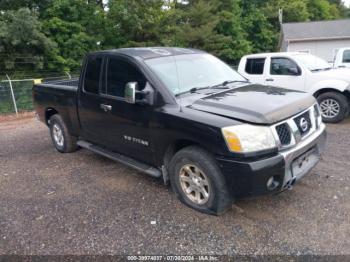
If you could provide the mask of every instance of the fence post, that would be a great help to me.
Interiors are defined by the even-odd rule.
[[[18,116],[18,112],[15,98],[13,90],[12,82],[9,76],[8,75],[7,73],[6,75],[7,79],[8,79],[11,92],[12,100],[13,100],[13,104],[15,109],[16,115],[17,118]]]
[[[69,79],[71,79],[71,77],[70,73],[66,71],[65,73],[68,75]]]

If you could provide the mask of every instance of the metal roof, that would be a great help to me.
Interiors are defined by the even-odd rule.
[[[299,41],[316,40],[337,39],[341,39],[350,38],[350,18],[345,20],[320,21],[314,22],[286,23],[282,25],[283,35],[285,41]]]

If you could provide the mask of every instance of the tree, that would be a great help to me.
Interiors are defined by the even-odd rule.
[[[244,23],[242,23],[243,17],[241,8],[240,4],[241,0],[225,0],[227,1],[218,0],[217,14],[219,18],[219,21],[215,29],[216,29],[217,33],[223,35],[229,39],[220,38],[226,42],[224,42],[221,49],[216,51],[217,54],[224,59],[229,62],[236,62],[244,55],[252,51],[252,45],[248,39],[248,35],[244,29]]]
[[[163,0],[146,0],[142,1],[134,0],[110,0],[108,6],[109,6],[109,10],[107,14],[107,32],[105,45],[113,47],[132,46],[145,46],[158,45],[162,43],[162,31],[166,21],[167,10],[162,8],[164,4]]]
[[[193,0],[186,4],[179,3],[175,5],[175,11],[171,20],[174,27],[173,29],[174,33],[171,37],[175,46],[191,47],[205,50],[216,55],[230,63],[236,62],[243,54],[249,52],[250,48],[249,42],[245,38],[245,34],[239,22],[241,18],[240,7],[237,1],[227,1],[217,0],[213,1]]]
[[[39,13],[43,12],[50,2],[54,1],[52,0],[15,0],[17,1],[11,0],[1,0],[0,3],[0,10],[17,10],[21,8],[27,8],[33,11],[35,10],[40,12]]]
[[[46,35],[56,43],[58,47],[57,52],[53,52],[52,57],[53,62],[48,66],[54,70],[63,66],[66,70],[76,70],[80,68],[81,62],[86,53],[100,48],[99,44],[103,41],[103,35],[104,31],[100,29],[104,27],[104,12],[98,2],[94,1],[78,0],[73,1],[67,0],[62,0],[58,1],[53,1],[48,7],[46,11],[42,16],[43,22],[43,28]]]
[[[341,11],[337,8],[340,7],[339,3],[330,4],[330,2],[326,0],[308,0],[308,5],[309,19],[312,20],[316,21],[321,20],[327,20],[339,18],[341,15]]]
[[[283,8],[283,22],[300,22],[309,20],[309,15],[308,8],[306,0],[295,0],[291,1],[287,0],[269,0],[260,10],[269,18],[269,22],[273,25],[278,27],[278,10]]]
[[[46,36],[42,33],[42,26],[35,13],[27,8],[22,8],[16,11],[11,10],[9,11],[4,11],[0,13],[0,54],[2,59],[0,61],[0,70],[4,72],[5,71],[17,70],[17,71],[41,69],[44,65],[46,55],[51,52],[51,50],[55,48],[55,44]]]
[[[261,11],[258,7],[258,3],[254,3],[254,1],[244,1],[244,4],[242,6],[242,13],[246,15],[243,17],[242,21],[244,32],[245,30],[247,40],[251,43],[251,52],[255,53],[266,52],[271,52],[276,50],[279,34],[278,27],[274,26],[270,21],[269,23],[269,17]],[[273,20],[278,20],[277,15]]]

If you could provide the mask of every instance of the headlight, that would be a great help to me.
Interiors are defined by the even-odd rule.
[[[269,127],[249,125],[247,124],[233,126],[222,128],[222,132],[228,147],[231,152],[246,153],[260,151],[270,149],[277,147],[275,139],[271,130]]]

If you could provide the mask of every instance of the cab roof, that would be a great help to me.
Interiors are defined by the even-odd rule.
[[[181,55],[188,54],[196,54],[205,53],[204,51],[193,49],[188,48],[172,47],[139,47],[135,48],[125,48],[108,50],[93,52],[89,54],[123,54],[131,57],[144,59],[144,60],[148,59],[161,57]]]
[[[298,52],[274,52],[272,53],[264,53],[252,54],[244,56],[246,58],[261,58],[265,57],[280,56],[292,56],[306,54],[308,53]]]

